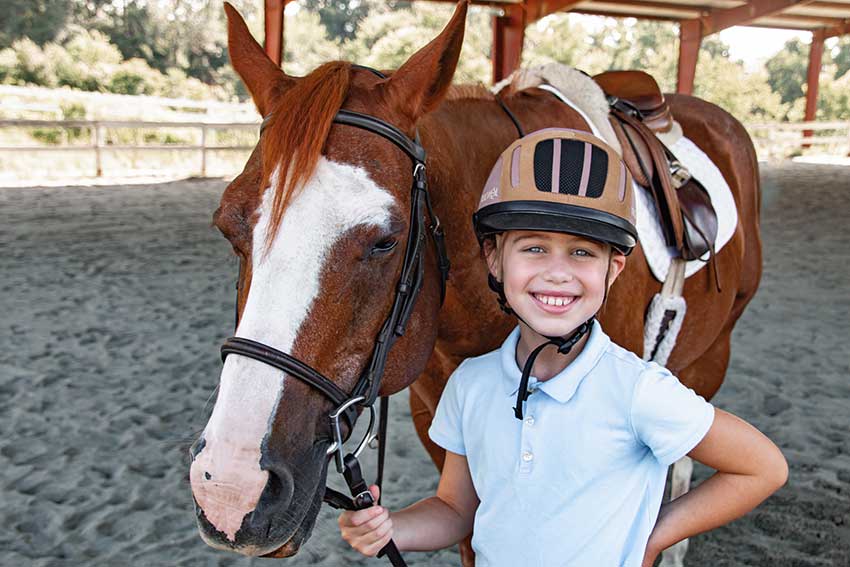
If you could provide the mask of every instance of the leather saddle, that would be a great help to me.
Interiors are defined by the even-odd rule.
[[[674,247],[683,260],[696,260],[709,251],[713,260],[718,226],[716,215],[708,193],[702,184],[692,176],[654,133],[667,132],[673,127],[673,118],[667,103],[657,83],[651,75],[641,71],[609,71],[593,77],[607,95],[611,113],[610,121],[622,147],[624,161],[637,183],[650,189],[662,224],[662,231],[668,245]],[[715,278],[719,288],[719,281],[715,265]]]

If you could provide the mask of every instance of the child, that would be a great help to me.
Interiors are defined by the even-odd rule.
[[[518,325],[499,350],[464,361],[450,377],[429,430],[432,440],[447,450],[437,494],[391,515],[383,506],[341,514],[339,522],[343,538],[364,555],[374,555],[392,538],[401,550],[435,550],[454,544],[472,532],[477,566],[651,566],[659,553],[680,540],[724,524],[748,512],[787,481],[787,463],[777,447],[751,425],[709,404],[659,365],[645,361],[609,341],[595,317],[636,242],[631,182],[616,152],[587,132],[547,128],[519,139],[502,154],[486,183],[474,222],[490,272],[490,283],[505,310],[516,315]],[[683,496],[661,507],[668,466],[687,454],[718,472]]]

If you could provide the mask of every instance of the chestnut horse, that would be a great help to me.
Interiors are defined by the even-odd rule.
[[[340,107],[380,118],[413,138],[417,128],[427,152],[427,179],[434,209],[445,227],[452,269],[442,309],[436,252],[430,240],[426,245],[424,281],[406,331],[390,351],[380,393],[388,396],[410,385],[416,430],[439,468],[444,453],[427,438],[426,431],[448,376],[463,359],[497,348],[515,323],[501,312],[486,283],[486,269],[470,221],[492,163],[517,136],[516,128],[492,95],[477,87],[450,87],[462,43],[466,4],[462,0],[444,31],[387,78],[342,62],[327,63],[303,78],[290,78],[268,59],[235,10],[227,4],[230,59],[263,116],[273,115],[243,171],[226,189],[213,219],[240,259],[237,336],[260,341],[307,363],[349,393],[369,359],[375,339],[393,301],[409,227],[411,164],[409,157],[384,138],[366,130],[331,122]],[[250,555],[291,556],[309,536],[322,501],[328,464],[330,401],[314,388],[254,359],[231,355],[224,364],[218,397],[207,427],[192,450],[190,478],[201,535],[209,545]],[[761,262],[757,165],[752,144],[740,123],[716,106],[689,96],[670,96],[670,106],[686,135],[714,160],[733,191],[740,219],[735,235],[716,257],[722,292],[705,269],[685,281],[688,315],[668,364],[685,384],[710,399],[722,382],[728,362],[732,327],[758,286]],[[637,353],[642,352],[644,312],[660,285],[650,273],[639,245],[612,290],[601,322],[614,341]],[[579,114],[540,89],[530,89],[506,95],[505,101],[527,132],[553,126],[590,130]]]

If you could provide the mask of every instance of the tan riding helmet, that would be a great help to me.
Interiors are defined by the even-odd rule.
[[[473,222],[479,240],[509,230],[536,230],[569,233],[608,243],[627,256],[638,241],[635,225],[634,197],[630,176],[623,162],[614,149],[592,134],[570,129],[548,128],[533,132],[517,140],[502,153],[492,170],[484,188]]]

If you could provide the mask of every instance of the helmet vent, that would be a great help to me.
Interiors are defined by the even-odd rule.
[[[534,174],[535,184],[538,190],[547,192],[551,192],[552,188],[552,167],[554,144],[552,139],[542,141],[535,146],[534,155]]]
[[[586,146],[590,146],[586,142],[575,140],[562,140],[562,151],[560,157],[560,180],[558,192],[562,194],[575,195],[580,195],[583,176],[583,172],[585,168],[585,161]]]
[[[608,155],[601,149],[594,146],[592,152],[590,163],[590,169],[588,177],[585,196],[590,197],[597,198],[602,196],[607,178],[608,164]]]
[[[607,179],[608,163],[608,154],[600,148],[581,140],[561,139],[548,139],[536,144],[534,151],[534,174],[535,186],[539,191],[552,192],[568,195],[596,198],[602,197]]]

